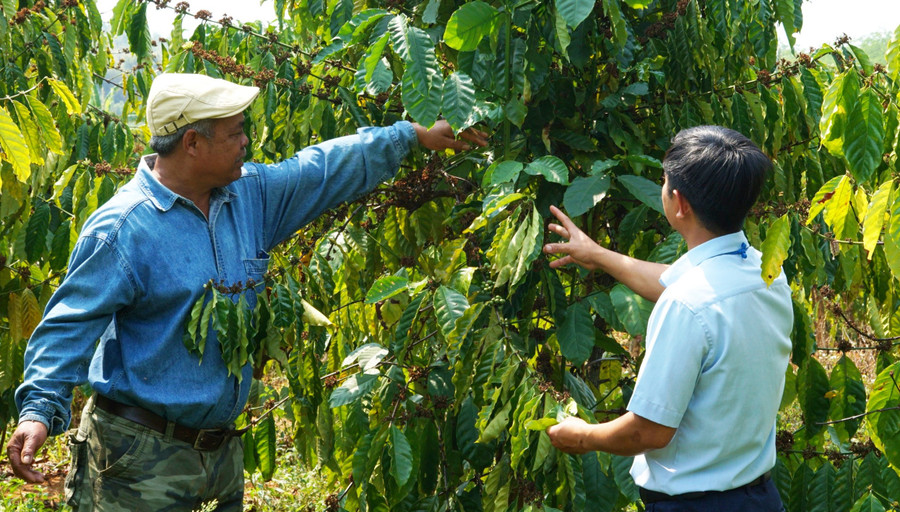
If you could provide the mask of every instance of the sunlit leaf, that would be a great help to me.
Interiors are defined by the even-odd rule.
[[[438,320],[442,333],[447,337],[454,329],[456,320],[461,317],[469,305],[465,296],[453,289],[442,285],[434,292],[434,302],[435,314]]]
[[[565,163],[557,157],[548,155],[533,161],[525,167],[524,172],[531,175],[541,175],[550,182],[566,185],[568,184],[568,176],[569,172]]]
[[[783,261],[787,258],[791,240],[790,241],[791,221],[787,213],[773,222],[767,231],[766,236],[761,248],[762,258],[761,276],[769,287],[781,273]]]
[[[5,108],[0,105],[0,145],[5,153],[2,158],[9,160],[12,165],[17,178],[22,182],[26,182],[30,176],[31,172],[31,157],[23,135]]]
[[[870,203],[867,208],[863,224],[863,245],[868,254],[868,259],[871,260],[876,246],[881,236],[888,205],[893,189],[893,180],[888,180],[883,183],[873,195]]]
[[[385,300],[397,295],[407,289],[410,280],[397,276],[386,276],[377,280],[367,292],[365,302],[371,304]]]
[[[476,0],[464,4],[452,14],[447,23],[444,33],[444,40],[448,46],[459,51],[473,51],[482,39],[493,31],[498,12],[494,7],[482,1]]]

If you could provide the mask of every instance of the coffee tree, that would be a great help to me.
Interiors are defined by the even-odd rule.
[[[442,116],[457,130],[475,125],[492,133],[490,147],[457,154],[415,153],[395,178],[367,196],[326,214],[277,248],[254,308],[247,299],[257,283],[211,283],[184,323],[187,349],[202,355],[209,329],[217,329],[225,364],[234,372],[250,361],[258,370],[250,403],[240,421],[254,427],[245,437],[245,469],[269,479],[277,467],[276,430],[288,435],[305,466],[322,470],[338,490],[326,499],[329,510],[619,510],[639,500],[629,473],[630,458],[593,453],[575,457],[554,451],[542,430],[567,414],[602,422],[624,413],[636,375],[651,304],[605,275],[550,268],[541,253],[549,205],[561,205],[594,239],[630,256],[669,263],[687,249],[665,221],[660,200],[661,158],[677,130],[700,124],[722,124],[750,136],[773,160],[776,168],[744,230],[764,255],[763,278],[771,282],[783,268],[792,286],[795,321],[792,358],[780,418],[775,482],[789,510],[897,510],[900,493],[900,402],[895,345],[900,333],[900,196],[894,183],[897,169],[900,28],[889,45],[886,68],[844,39],[785,61],[776,58],[776,22],[791,36],[803,25],[800,0],[691,0],[421,1],[277,0],[272,24],[245,23],[163,0],[120,0],[107,32],[92,1],[43,2],[3,0],[0,34],[5,49],[0,96],[0,236],[6,241],[0,273],[0,422],[15,420],[12,392],[21,379],[24,346],[56,284],[84,219],[125,181],[145,150],[144,103],[152,78],[161,71],[198,72],[258,86],[262,92],[247,114],[253,160],[278,161],[318,141],[406,118],[428,126]],[[171,35],[152,40],[145,12],[160,8],[178,11]],[[126,36],[128,65],[116,60],[113,37]],[[181,27],[186,16],[202,20],[190,36]]]

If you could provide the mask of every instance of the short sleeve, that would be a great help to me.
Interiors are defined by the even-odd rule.
[[[627,409],[637,415],[670,428],[677,428],[689,404],[711,344],[709,330],[700,317],[686,305],[678,301],[662,298],[653,309],[648,325],[647,349],[630,402]]]

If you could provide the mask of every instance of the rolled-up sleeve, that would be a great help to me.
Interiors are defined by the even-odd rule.
[[[51,436],[61,434],[69,426],[72,387],[86,382],[88,369],[97,341],[114,319],[115,312],[132,302],[137,290],[137,284],[128,264],[108,241],[101,237],[82,236],[72,253],[68,274],[48,304],[43,318],[31,336],[25,354],[25,368],[24,381],[17,390],[15,396],[20,421],[33,420],[45,423]]]
[[[263,196],[265,243],[269,249],[289,237],[298,229],[318,216],[322,212],[343,202],[355,199],[373,189],[380,183],[394,176],[402,160],[417,143],[416,131],[409,122],[401,121],[387,128],[361,128],[356,135],[337,138],[303,149],[292,158],[275,165],[255,165],[261,179]]]
[[[707,354],[711,345],[709,331],[700,317],[687,306],[677,301],[661,299],[654,308],[648,325],[647,349],[632,396],[627,409],[637,415],[670,428],[677,428],[691,400]]]

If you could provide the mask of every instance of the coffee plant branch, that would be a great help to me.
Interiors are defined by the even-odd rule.
[[[865,417],[870,414],[877,413],[900,410],[900,406],[892,406],[864,412],[864,413],[836,420],[815,423],[818,425],[828,425],[851,421]]]
[[[835,305],[834,310],[844,321],[845,323],[860,335],[872,341],[879,342],[888,342],[900,340],[900,336],[896,336],[884,338],[879,338],[865,332],[854,324],[845,314],[839,305]],[[880,345],[873,347],[859,347],[858,350],[867,349],[874,349],[885,350],[884,346]]]
[[[0,98],[0,100],[12,101],[13,99],[24,96],[42,86],[43,82],[49,77],[43,77],[33,86],[25,90],[9,95]]]

